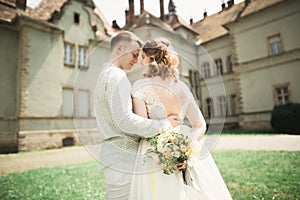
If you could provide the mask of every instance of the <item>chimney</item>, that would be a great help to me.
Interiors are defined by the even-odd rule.
[[[165,20],[164,7],[164,0],[160,0],[160,18],[163,20]]]
[[[169,15],[175,15],[176,13],[176,7],[173,1],[174,0],[170,0],[169,3],[168,7],[169,13]]]
[[[207,16],[207,11],[204,11],[203,16],[205,19]]]
[[[140,13],[141,15],[144,11],[144,0],[140,0]]]
[[[134,13],[134,0],[129,0],[129,15],[132,16],[133,19]]]
[[[129,10],[125,10],[125,16],[126,24],[129,24],[130,19],[129,18]]]
[[[133,23],[134,19],[134,0],[129,0],[129,10],[125,10],[126,21],[126,25],[131,25]]]
[[[112,22],[112,28],[119,30],[121,29],[117,23],[116,19],[115,21],[114,19]]]
[[[234,4],[234,0],[231,0],[227,1],[228,8],[231,8]]]
[[[190,25],[194,24],[193,23],[193,19],[191,17],[190,19]]]
[[[26,10],[26,4],[27,0],[16,0],[16,8],[20,9],[24,11]]]
[[[222,11],[225,10],[226,6],[226,4],[224,3],[221,4],[222,10]]]

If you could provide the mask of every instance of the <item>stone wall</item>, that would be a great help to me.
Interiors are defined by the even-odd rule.
[[[86,130],[86,136],[80,135],[76,129],[67,129],[63,130],[49,130],[27,131],[20,131],[18,137],[18,151],[20,152],[38,150],[52,149],[61,148],[67,146],[76,146],[84,144],[96,144],[99,140],[99,135],[96,129],[92,129]]]

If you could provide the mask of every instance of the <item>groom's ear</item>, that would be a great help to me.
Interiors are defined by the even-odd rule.
[[[122,54],[123,50],[123,48],[124,48],[122,43],[118,43],[116,46],[116,51],[118,54]]]

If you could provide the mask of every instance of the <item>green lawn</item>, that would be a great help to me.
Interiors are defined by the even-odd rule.
[[[213,155],[234,200],[265,199],[263,200],[281,199],[300,200],[300,152],[264,151],[231,151],[214,151]],[[105,199],[105,193],[103,175],[98,169],[98,165],[95,160],[90,162],[65,166],[27,171],[28,172],[11,174],[7,176],[0,176],[0,199],[5,200],[17,199],[20,200],[50,199],[61,200],[65,199],[70,200],[84,199],[88,200],[95,199]]]

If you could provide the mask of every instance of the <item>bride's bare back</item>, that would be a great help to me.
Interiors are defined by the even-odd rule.
[[[181,111],[181,104],[179,99],[177,95],[169,89],[168,88],[157,85],[153,85],[152,88],[153,90],[159,98],[160,101],[164,108],[166,115],[166,116],[175,115],[180,115]]]

